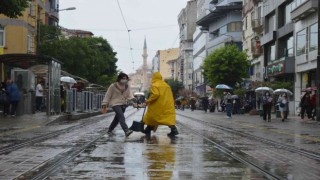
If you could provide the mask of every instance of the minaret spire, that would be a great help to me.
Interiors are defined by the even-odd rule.
[[[146,90],[147,88],[147,59],[148,55],[147,53],[147,49],[146,36],[144,39],[143,54],[142,53],[143,61],[143,68],[142,66],[143,74],[143,90]]]

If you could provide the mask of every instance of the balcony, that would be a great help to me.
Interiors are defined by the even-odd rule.
[[[287,24],[286,24],[280,28],[278,30],[277,38],[280,38],[288,34],[293,32],[293,23],[291,22]]]
[[[319,0],[309,0],[296,7],[291,13],[291,17],[293,21],[297,21],[303,19],[309,15],[310,14],[314,12],[318,9],[319,4]]]
[[[252,20],[251,24],[252,22],[252,29],[258,34],[262,33],[263,31],[263,27],[264,23],[263,18],[258,18],[260,19],[256,19]]]
[[[272,31],[268,33],[263,35],[261,39],[261,45],[264,45],[270,42],[275,40],[277,35],[277,31]]]

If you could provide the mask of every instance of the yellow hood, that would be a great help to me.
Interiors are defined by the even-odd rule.
[[[152,83],[153,83],[159,80],[162,80],[162,76],[159,72],[155,72],[152,77]]]

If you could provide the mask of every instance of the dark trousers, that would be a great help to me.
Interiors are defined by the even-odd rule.
[[[18,101],[12,101],[10,102],[11,108],[10,114],[12,115],[15,115],[16,113],[17,108],[18,104]]]
[[[125,121],[125,117],[124,114],[126,107],[125,105],[116,105],[118,106],[113,106],[112,108],[114,111],[116,115],[115,116],[109,127],[109,132],[113,131],[116,126],[120,123],[121,126],[125,133],[128,129],[128,127]]]
[[[305,113],[307,113],[308,118],[310,119],[312,115],[311,116],[312,112],[312,107],[310,106],[302,106],[301,109],[301,119],[305,119],[304,118]]]
[[[227,113],[226,111],[228,117],[231,117],[232,113],[232,104],[231,103],[227,103],[226,105],[226,109]]]
[[[37,111],[41,111],[42,98],[44,97],[38,96],[36,98],[36,109]]]
[[[4,109],[3,110],[3,114],[6,115],[10,114],[10,102],[6,101],[8,102],[4,102],[3,105]]]
[[[271,105],[264,104],[263,107],[263,119],[266,120],[267,116],[269,121],[271,118]]]

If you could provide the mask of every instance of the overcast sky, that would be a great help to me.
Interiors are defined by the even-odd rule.
[[[130,32],[132,50],[130,51],[129,39],[127,30],[118,5],[117,0],[59,0],[60,9],[71,7],[76,7],[76,10],[70,11],[61,11],[59,25],[71,29],[76,29],[87,30],[93,32],[95,36],[100,36],[108,40],[108,41],[117,53],[118,62],[117,65],[119,69],[127,73],[133,73],[136,69],[142,65],[143,61],[142,57],[144,37],[146,37],[148,49],[148,61],[151,65],[151,61],[157,50],[163,50],[178,47],[179,45],[179,29],[177,19],[180,12],[186,5],[188,0],[118,0],[124,16],[127,25]],[[134,64],[132,63],[133,58]]]

